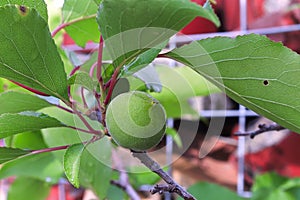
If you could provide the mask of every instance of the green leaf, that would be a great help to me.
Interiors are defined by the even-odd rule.
[[[8,193],[7,199],[10,200],[23,200],[26,195],[26,199],[35,200],[42,200],[46,199],[49,193],[51,188],[50,184],[40,180],[32,178],[26,177],[19,177],[14,180],[14,181],[9,188]]]
[[[298,79],[300,74],[299,66],[300,60],[300,56],[281,44],[272,41],[266,37],[252,34],[251,35],[239,36],[235,39],[224,37],[219,37],[198,41],[174,50],[166,55],[169,57],[175,59],[189,66],[220,88],[224,88],[227,95],[237,102],[287,128],[293,131],[300,133],[300,102],[299,83]]]
[[[200,75],[196,73],[188,67],[179,67],[173,68],[166,66],[157,66],[156,68],[159,75],[160,80],[163,87],[161,93],[156,93],[152,92],[151,95],[158,100],[164,107],[166,111],[168,117],[173,118],[179,118],[186,115],[189,115],[195,118],[199,118],[199,114],[193,109],[189,103],[189,99],[196,96],[205,96],[214,93],[219,92],[219,90]]]
[[[51,104],[44,100],[36,96],[28,94],[17,92],[9,91],[0,94],[0,115],[4,113],[16,113],[29,110],[34,111],[36,111],[45,107],[51,106]]]
[[[9,146],[15,148],[26,149],[35,150],[40,149],[47,148],[47,146],[41,133],[41,131],[35,131],[33,132],[28,132],[22,133],[6,138],[5,139],[6,146]]]
[[[182,148],[182,141],[179,134],[178,133],[174,128],[171,128],[167,127],[166,130],[166,134],[172,136],[173,139],[176,144],[179,148]]]
[[[119,199],[127,200],[128,198],[124,191],[118,187],[113,185],[110,185],[110,186],[108,190],[106,199],[113,200],[121,200]]]
[[[0,6],[3,6],[7,4],[10,4],[15,5],[13,4],[21,5],[32,8],[36,9],[41,16],[42,17],[46,20],[44,21],[48,21],[47,6],[44,0],[4,0],[0,1]]]
[[[38,180],[46,181],[52,183],[57,183],[63,172],[62,170],[62,166],[55,158],[51,152],[46,153],[36,154],[35,154],[22,157],[4,164],[0,170],[0,179],[2,179],[11,176],[25,176],[40,179]]]
[[[71,184],[75,186],[77,188],[79,188],[79,179],[80,161],[81,157],[85,147],[82,143],[78,143],[80,144],[75,144],[70,146],[66,151],[64,155],[64,170],[67,177]]]
[[[252,188],[252,191],[255,192],[259,190],[259,189],[268,188],[269,188],[270,192],[277,188],[278,188],[283,184],[287,182],[289,178],[287,177],[281,176],[273,172],[269,173],[267,173],[260,175],[256,176],[254,181],[255,183]]]
[[[11,91],[13,91],[25,93],[29,93],[29,91],[25,89],[10,81],[6,79],[2,78],[0,78],[0,92]]]
[[[77,66],[81,66],[84,62],[79,58],[80,54],[77,53],[73,50],[66,48],[65,50],[64,48],[64,53],[65,55],[72,64],[72,65],[76,67]]]
[[[292,200],[297,200],[300,196],[300,188],[299,190],[300,183],[300,179],[298,178],[290,178],[282,176],[279,175],[273,172],[269,173],[266,173],[255,177],[254,186],[253,184],[252,191],[253,195],[252,199],[255,200],[265,199],[268,200],[279,200],[283,199]]]
[[[15,6],[7,6],[3,7],[0,7],[0,49],[4,49],[0,53],[0,77],[1,77],[18,82],[26,86],[47,94],[57,97],[65,101],[68,101],[67,86],[67,80],[62,61],[52,38],[46,21],[38,14],[36,10],[30,8]]]
[[[108,53],[104,47],[103,51],[102,60],[103,60],[102,67],[102,77],[104,82],[107,82],[111,77],[114,71],[114,68],[112,64],[108,64],[112,61],[111,60],[108,54]],[[98,51],[97,51],[92,54],[91,55],[88,61],[87,61],[82,65],[81,66],[81,70],[87,72],[85,73],[89,73],[90,70],[93,65],[97,62],[98,58]],[[96,70],[94,70],[93,75],[94,80],[97,80],[96,74]]]
[[[3,81],[4,80],[0,78],[0,93],[4,92],[5,86]]]
[[[143,185],[153,185],[159,182],[161,179],[158,175],[154,173],[150,170],[147,168],[143,166],[133,166],[128,169],[128,171],[129,181],[132,186],[137,189],[138,189]]]
[[[102,0],[94,0],[94,1],[98,6],[100,4]]]
[[[75,74],[68,79],[68,84],[71,85],[77,84],[81,85],[90,91],[94,91],[96,89],[97,83],[98,82],[94,81],[93,80],[89,75],[88,73],[84,72],[79,72]]]
[[[49,116],[41,113],[29,112],[21,112],[23,113],[13,114],[2,114],[0,117],[0,138],[4,138],[12,135],[28,131],[34,131],[39,130],[45,128],[58,127],[62,127],[66,126],[56,119]]]
[[[152,64],[151,64],[146,67],[140,70],[133,75],[133,76],[138,78],[144,82],[146,87],[151,91],[156,92],[161,92],[162,88],[162,85],[160,80],[159,75],[155,68]]]
[[[193,185],[188,188],[188,192],[189,192],[197,199],[214,200],[218,199],[227,200],[243,200],[243,198],[238,196],[236,193],[226,188],[215,184],[203,182],[200,182]],[[179,198],[177,199],[182,199],[180,198]]]
[[[42,131],[46,144],[50,147],[61,146],[80,143],[84,141],[89,141],[92,137],[92,135],[71,129],[62,127],[58,128],[44,129]],[[49,115],[70,126],[75,126],[79,128],[86,129],[85,125],[82,122],[77,116],[54,107],[43,108],[42,112]],[[85,118],[95,130],[103,130],[103,126],[97,121],[91,120],[89,118],[85,117]],[[55,155],[62,161],[63,159],[64,151],[58,151]]]
[[[78,0],[65,0],[62,10],[63,18],[63,23],[67,23],[73,20],[78,20],[77,22],[70,25],[65,28],[66,31],[79,46],[85,46],[86,42],[90,41],[99,42],[100,34],[96,20],[96,14],[98,7],[97,3],[92,0],[84,0],[86,1]]]
[[[28,151],[14,148],[10,148],[2,147],[0,149],[0,164],[4,163],[8,161],[13,160],[19,157],[27,154],[31,152]]]
[[[92,16],[90,16],[86,19],[81,20],[65,28],[66,31],[69,35],[74,41],[77,44],[82,47],[84,47],[85,46],[87,42],[92,41],[97,43],[99,42],[100,34],[97,23],[95,17],[96,17],[95,13],[97,12],[95,11],[94,15]]]
[[[161,51],[168,43],[168,41],[163,42],[163,43],[158,45],[158,46],[148,50],[145,52],[141,54],[132,62],[127,65],[125,65],[122,72],[123,72],[125,76],[127,75],[131,75],[137,72],[150,64],[157,56]]]
[[[141,91],[147,91],[146,83],[138,78],[137,78],[133,76],[129,76],[125,78],[128,80],[130,88],[130,91],[138,90]]]
[[[87,146],[83,153],[81,157],[80,174],[80,183],[85,187],[91,188],[94,192],[100,199],[104,199],[106,197],[110,184],[110,180],[112,175],[111,156],[111,142],[106,136],[100,140]]]
[[[115,66],[117,66],[125,61],[129,61],[133,58],[147,49],[154,48],[158,45],[167,40],[185,26],[196,17],[200,16],[208,19],[219,25],[218,19],[214,13],[188,0],[170,0],[166,1],[160,0],[103,0],[99,7],[97,19],[99,27],[107,47],[108,48]]]
[[[130,89],[130,84],[127,78],[120,78],[116,83],[113,90],[111,97],[111,99],[113,99],[117,96],[123,93],[125,93],[129,91]]]

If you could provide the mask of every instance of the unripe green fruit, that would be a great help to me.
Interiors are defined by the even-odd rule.
[[[165,132],[166,124],[166,114],[164,109],[162,105],[155,99],[148,94],[144,92],[136,91],[131,92],[123,93],[119,95],[112,100],[108,106],[106,113],[106,124],[109,132],[116,143],[121,146],[127,148],[138,151],[143,151],[151,148],[158,144],[162,138]]]

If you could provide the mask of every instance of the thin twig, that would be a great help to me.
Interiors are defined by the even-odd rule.
[[[66,27],[78,22],[86,19],[95,18],[96,16],[96,14],[88,16],[87,16],[80,18],[75,19],[66,23],[64,23],[55,28],[51,34],[52,37],[54,37],[58,32]]]
[[[173,186],[175,185],[162,184],[159,184],[155,185],[153,189],[150,190],[151,194],[157,194],[155,193],[164,194],[162,193],[167,192],[171,193],[175,192],[176,187]]]
[[[58,104],[52,104],[57,107],[58,107],[58,108],[70,113],[72,114],[75,113],[71,110]]]
[[[275,124],[268,125],[264,124],[260,124],[259,126],[258,124],[258,130],[242,133],[235,133],[236,136],[250,136],[251,140],[252,139],[256,136],[265,132],[274,131],[278,131],[286,129],[287,128],[282,127],[281,125]]]
[[[80,131],[86,133],[97,135],[103,135],[101,131],[91,130],[87,130],[72,126],[67,126],[67,127],[72,129],[75,130]]]
[[[98,134],[99,134],[99,131],[95,130],[84,117],[76,108],[77,107],[73,104],[72,108],[74,112],[80,119],[83,123],[88,129],[91,133]]]
[[[68,148],[72,145],[62,145],[64,146],[60,146],[47,148],[42,149],[34,150],[31,151],[31,154],[36,154],[50,152],[61,150],[63,150]],[[97,137],[96,136],[92,137],[90,140],[83,142],[81,143],[85,145],[86,145],[96,141],[100,139],[100,137]]]
[[[72,97],[71,92],[71,85],[68,85],[68,92],[69,100],[70,102],[75,103],[75,102]],[[77,66],[73,68],[69,75],[70,77],[74,75],[81,67],[82,66]]]
[[[181,186],[175,182],[171,176],[162,170],[158,163],[156,162],[150,157],[148,155],[146,152],[138,152],[132,151],[132,155],[137,158],[147,167],[152,171],[160,176],[168,185],[156,185],[151,191],[152,194],[159,192],[160,193],[166,191],[172,193],[176,193],[180,196],[186,200],[195,200],[195,197],[194,197],[189,193]]]
[[[124,170],[124,167],[122,162],[116,154],[116,152],[114,149],[112,152],[112,158],[114,162],[115,167],[119,172],[120,173],[119,180],[111,180],[110,182],[111,184],[116,186],[123,190],[125,192],[126,192],[130,199],[135,200],[140,200],[140,198],[139,196],[129,182],[128,175]]]
[[[95,62],[91,67],[89,71],[89,75],[92,79],[94,71],[97,65],[97,62]]]
[[[70,145],[63,145],[65,146],[61,146],[48,148],[36,150],[31,151],[31,154],[37,154],[42,153],[55,151],[67,149]]]
[[[80,89],[81,97],[84,108],[88,108],[88,106],[84,93],[84,87],[81,87]]]

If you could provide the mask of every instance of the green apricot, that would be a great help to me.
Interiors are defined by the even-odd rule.
[[[162,105],[158,101],[148,94],[144,92],[138,91],[132,91],[130,92],[122,93],[114,98],[110,103],[107,108],[106,115],[106,122],[107,128],[113,139],[116,143],[122,147],[138,151],[143,151],[151,148],[155,146],[159,143],[163,136],[165,132],[166,126],[166,113]]]

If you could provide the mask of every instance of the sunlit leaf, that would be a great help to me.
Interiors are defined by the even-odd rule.
[[[80,144],[75,144],[70,146],[66,151],[64,155],[64,170],[67,177],[71,184],[74,185],[77,189],[79,186],[79,177],[80,163],[81,157],[85,147],[82,143],[78,143]]]
[[[151,0],[147,1],[135,0],[106,0],[101,2],[99,7],[97,20],[99,25],[100,30],[108,48],[115,65],[125,64],[124,61],[128,62],[137,55],[148,49],[156,46],[167,40],[185,26],[197,16],[201,16],[210,20],[219,25],[218,19],[214,13],[188,0],[170,0],[166,1],[160,0]]]
[[[110,140],[106,137],[105,137],[100,140],[87,146],[83,153],[81,157],[80,176],[80,182],[83,186],[91,188],[94,192],[100,199],[104,199],[106,197],[110,184],[110,180],[112,175],[111,156],[111,144]]]
[[[97,3],[92,0],[84,0],[86,1],[78,0],[65,0],[62,10],[63,18],[63,23],[67,23],[73,20],[77,20],[77,22],[70,25],[65,28],[69,36],[71,36],[74,41],[80,46],[85,46],[86,42],[90,41],[99,42],[100,34],[96,20],[96,14],[98,7]]]
[[[48,28],[47,22],[42,18],[36,10],[13,5],[11,6],[0,7],[0,49],[3,49],[0,52],[0,77],[2,77],[22,84],[26,86],[49,95],[55,96],[66,101],[68,100],[67,89],[67,81],[64,67]]]
[[[175,59],[189,66],[219,87],[225,90],[227,95],[237,102],[264,116],[293,131],[300,133],[300,104],[299,81],[300,71],[299,67],[300,59],[299,55],[284,46],[280,43],[273,42],[266,37],[253,34],[235,38],[219,37],[198,41],[174,50],[166,55],[169,57]]]
[[[192,108],[189,102],[190,98],[198,96],[204,96],[221,91],[201,76],[192,70],[188,67],[179,67],[173,68],[166,66],[157,66],[156,68],[159,75],[160,80],[163,87],[161,93],[156,93],[152,92],[151,95],[161,102],[166,110],[168,117],[175,118],[179,118],[183,116],[189,115],[199,119],[199,114]]]
[[[138,78],[144,82],[146,87],[151,91],[156,92],[161,92],[163,86],[162,85],[160,80],[159,75],[155,68],[152,64],[151,64],[146,67],[140,70],[133,74],[133,76]]]
[[[46,144],[50,147],[61,146],[75,144],[90,140],[92,138],[92,134],[83,133],[79,131],[67,128],[62,127],[61,129],[60,127],[58,128],[43,129],[42,132],[45,139]],[[68,125],[71,126],[75,126],[79,128],[86,129],[85,125],[82,122],[77,116],[59,109],[59,110],[53,107],[43,108],[42,112],[50,116],[54,117],[63,123]],[[89,119],[90,118],[85,117],[85,118],[95,130],[103,130],[103,126],[97,121]],[[57,153],[60,159],[63,160],[64,151],[59,151]]]
[[[29,112],[24,112],[20,113],[14,114],[9,113],[0,115],[0,138],[4,138],[12,135],[28,131],[34,131],[39,130],[44,128],[59,127],[63,127],[67,125],[65,125],[56,119],[47,115],[41,113]]]
[[[291,200],[295,200],[299,199],[300,195],[300,188],[299,190],[300,183],[300,179],[298,178],[292,178],[281,176],[273,172],[256,176],[255,179],[252,189],[253,195],[252,199],[255,200],[265,199],[268,200],[279,200],[284,199]]]
[[[35,200],[42,200],[46,199],[49,193],[51,188],[50,184],[40,180],[34,178],[24,177],[19,177],[14,180],[14,181],[9,188],[8,193],[7,200],[24,200],[24,196],[26,196],[26,199]]]
[[[57,183],[62,174],[62,166],[55,158],[50,151],[47,153],[36,154],[25,156],[21,158],[5,163],[0,170],[0,178],[2,179],[11,176],[25,176],[40,179],[38,180],[46,181],[52,183]]]
[[[159,182],[161,179],[159,176],[143,166],[133,166],[128,169],[128,174],[130,183],[133,187],[137,189],[141,187],[143,185],[153,185]]]
[[[182,148],[182,141],[179,134],[177,132],[174,128],[171,128],[167,127],[166,132],[166,134],[171,136],[173,139],[176,145],[180,148]]]
[[[14,4],[18,5],[22,5],[28,7],[36,9],[41,16],[46,20],[44,21],[48,21],[47,6],[44,0],[1,0],[0,2],[0,6],[7,5],[5,4],[10,4],[14,5]]]
[[[127,65],[124,66],[123,72],[123,76],[130,75],[131,75],[137,72],[150,64],[157,56],[166,45],[167,45],[168,41],[166,41],[153,48],[148,50],[140,55],[132,62]]]
[[[40,149],[47,148],[47,146],[41,133],[41,131],[32,131],[34,132],[30,132],[20,133],[7,138],[5,138],[5,142],[6,146],[15,148],[26,149],[35,150]]]
[[[44,100],[36,96],[28,94],[18,92],[8,91],[9,92],[1,93],[0,96],[0,115],[4,113],[16,113],[29,110],[32,111],[36,111],[45,107],[51,106],[51,104]]]
[[[69,86],[70,85],[76,84],[81,85],[87,89],[91,91],[95,90],[96,88],[97,82],[93,81],[93,80],[89,75],[88,73],[83,72],[79,72],[75,74],[68,79]]]
[[[0,164],[4,163],[11,160],[15,159],[19,157],[27,154],[31,152],[28,151],[15,148],[11,148],[1,147],[0,150]]]

